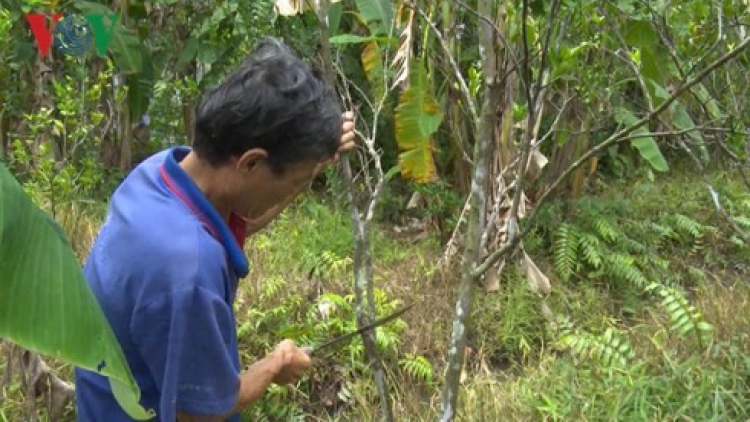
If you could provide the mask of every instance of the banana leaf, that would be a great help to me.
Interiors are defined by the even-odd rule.
[[[36,206],[7,168],[0,162],[0,336],[24,348],[107,376],[117,401],[133,419],[146,420],[154,416],[153,411],[147,411],[139,405],[140,392],[118,342],[84,277],[80,264],[64,231],[51,217]]]

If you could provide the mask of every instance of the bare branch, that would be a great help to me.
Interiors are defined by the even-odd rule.
[[[488,256],[473,272],[474,277],[479,277],[496,262],[516,246],[517,241],[525,236],[531,228],[540,208],[549,197],[570,174],[598,153],[621,141],[634,131],[647,123],[653,118],[665,110],[679,97],[685,92],[698,83],[715,70],[736,57],[750,45],[750,36],[741,42],[738,46],[717,59],[688,81],[683,83],[661,104],[645,116],[633,124],[616,132],[600,144],[585,153],[561,174],[539,198],[536,205],[527,219],[524,227],[516,239],[511,239],[502,247]]]
[[[465,202],[456,225],[448,242],[446,245],[443,255],[437,265],[438,268],[445,269],[452,259],[458,249],[459,237],[461,233],[461,229],[466,220],[466,214],[470,207],[472,193],[470,192]]]
[[[542,137],[537,142],[532,148],[537,148],[544,142],[552,136],[556,132],[563,115],[567,108],[568,103],[572,100],[572,97],[566,97],[565,100],[560,108],[556,117],[547,133]]]
[[[375,317],[375,305],[373,281],[371,252],[368,241],[367,228],[369,220],[367,216],[363,219],[360,215],[356,200],[356,191],[350,163],[347,154],[341,158],[341,168],[351,207],[351,215],[355,244],[354,257],[355,273],[354,288],[356,300],[356,316],[359,327],[366,325]],[[372,367],[374,380],[381,400],[382,417],[387,421],[394,421],[390,394],[388,388],[382,363],[380,359],[374,333],[370,332],[361,336],[369,360]],[[318,21],[320,29],[320,41],[326,77],[331,85],[335,87],[335,74],[333,68],[330,42],[328,38],[328,27],[327,0],[320,0],[318,4]],[[380,164],[379,156],[374,150],[374,140],[377,135],[377,120],[386,98],[382,98],[376,107],[371,136],[365,138],[365,143],[369,152],[376,164],[378,181],[368,202],[368,214],[373,207],[383,181],[383,173]]]
[[[683,135],[694,132],[700,131],[707,130],[706,128],[700,126],[696,126],[696,127],[674,131],[648,132],[646,133],[630,135],[621,138],[616,142],[622,142],[635,139],[650,137],[675,137]]]

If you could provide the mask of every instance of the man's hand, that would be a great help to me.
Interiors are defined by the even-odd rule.
[[[353,112],[344,112],[343,116],[342,137],[341,136],[340,147],[337,156],[344,153],[349,151],[355,148],[355,134],[354,130],[355,126],[354,121],[354,116]]]
[[[350,111],[343,113],[342,118],[343,121],[342,126],[342,135],[340,141],[339,148],[335,155],[330,159],[319,164],[316,174],[324,167],[340,159],[341,155],[355,148],[356,147],[355,138],[356,136],[354,130],[355,126],[354,121],[354,113]]]
[[[264,358],[252,364],[240,374],[240,386],[236,403],[230,412],[216,419],[198,419],[193,415],[179,413],[177,421],[206,421],[223,420],[233,414],[240,412],[261,398],[271,383],[282,384],[289,384],[299,380],[310,365],[310,358],[301,348],[297,348],[294,342],[290,340],[285,340],[277,345],[275,349]]]
[[[285,340],[278,344],[271,354],[273,358],[279,365],[277,374],[273,379],[274,383],[283,385],[293,383],[299,380],[304,374],[311,364],[310,357],[302,349],[297,347],[293,341],[289,340]]]

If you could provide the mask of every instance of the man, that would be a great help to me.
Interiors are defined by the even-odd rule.
[[[241,67],[205,94],[197,110],[194,147],[176,147],[150,157],[134,169],[114,193],[107,216],[85,265],[85,275],[120,343],[142,393],[142,406],[155,410],[159,421],[192,420],[239,420],[239,412],[259,398],[271,383],[285,384],[297,381],[310,365],[310,358],[290,340],[281,341],[269,355],[240,372],[235,319],[232,308],[239,279],[248,275],[249,267],[243,248],[245,239],[271,222],[322,169],[354,146],[352,115],[342,113],[330,88],[285,46],[275,39],[264,39]],[[76,368],[76,397],[78,420],[115,422],[129,419],[116,402],[106,379],[94,372]]]

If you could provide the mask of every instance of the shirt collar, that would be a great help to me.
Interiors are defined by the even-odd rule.
[[[228,225],[208,199],[198,188],[190,176],[179,166],[179,162],[190,152],[190,148],[178,146],[172,148],[167,152],[166,157],[160,169],[161,176],[167,187],[174,194],[197,216],[209,233],[223,245],[229,257],[229,261],[238,277],[243,279],[249,272],[249,264],[243,249],[246,240],[245,221],[233,212]]]

